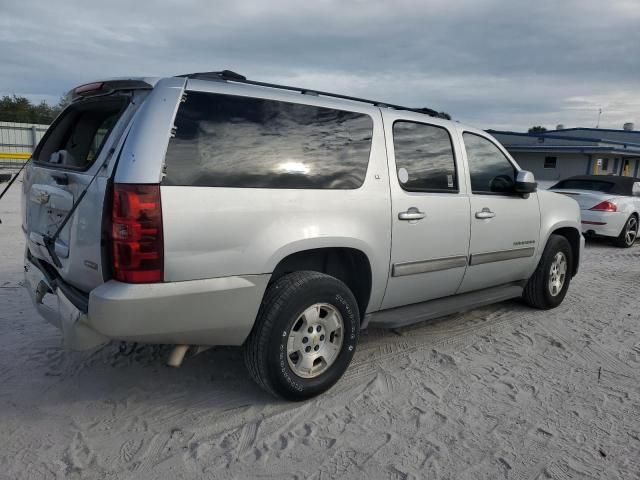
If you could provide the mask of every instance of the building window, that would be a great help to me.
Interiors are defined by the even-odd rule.
[[[546,156],[544,162],[544,168],[547,169],[555,169],[557,165],[557,157],[551,156]]]

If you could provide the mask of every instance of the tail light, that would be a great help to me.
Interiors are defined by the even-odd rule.
[[[134,283],[148,283],[161,282],[163,278],[163,233],[160,188],[159,184],[115,184],[113,192],[112,219],[111,233],[113,268],[115,279],[123,282]]]
[[[595,211],[617,212],[617,206],[616,204],[609,201],[604,201],[600,203],[591,208],[590,210]]]

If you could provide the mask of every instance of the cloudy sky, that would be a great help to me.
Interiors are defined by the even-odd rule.
[[[89,2],[77,0],[52,1],[0,0],[0,95],[15,94],[56,102],[62,93],[77,84],[106,77],[130,75],[171,75],[194,71],[232,69],[252,79],[285,83],[413,106],[426,106],[449,112],[455,119],[484,128],[517,130],[540,124],[552,129],[557,124],[594,127],[602,107],[601,127],[619,128],[628,120],[640,125],[640,0],[457,0],[389,1],[272,0],[261,2],[190,0]]]

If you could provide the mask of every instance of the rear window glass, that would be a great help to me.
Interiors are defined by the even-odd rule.
[[[166,157],[164,185],[176,185],[222,187],[310,189],[355,189],[363,184],[368,164],[373,126],[371,117],[364,114],[314,106],[254,98],[189,91],[179,108],[174,125],[175,133],[169,144]]]
[[[554,189],[574,189],[594,191],[602,192],[607,193],[611,191],[614,185],[612,182],[601,181],[597,180],[576,180],[568,179],[558,183],[551,188]]]
[[[122,114],[128,102],[125,97],[115,97],[110,99],[90,100],[70,106],[54,123],[44,136],[34,154],[35,162],[82,170],[88,169],[98,156],[106,139]]]

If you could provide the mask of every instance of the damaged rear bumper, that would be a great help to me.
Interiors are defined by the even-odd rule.
[[[37,310],[44,319],[61,330],[65,347],[72,350],[85,350],[97,347],[108,342],[109,338],[99,333],[89,326],[87,314],[75,305],[69,297],[74,296],[69,292],[65,293],[58,283],[42,271],[39,266],[28,258],[25,258],[24,267],[24,286],[28,291]]]

